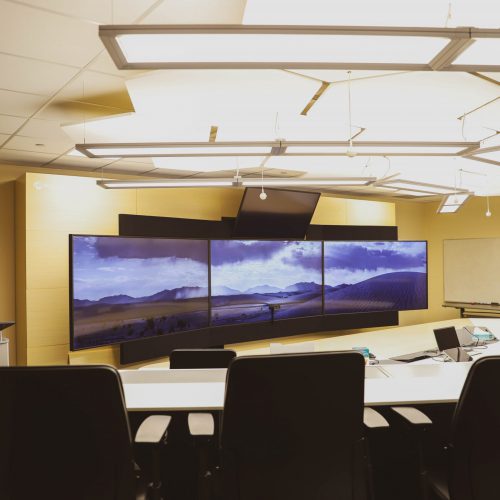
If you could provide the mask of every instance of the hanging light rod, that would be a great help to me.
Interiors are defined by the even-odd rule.
[[[185,142],[121,143],[90,143],[76,144],[75,149],[90,158],[164,157],[218,157],[229,156],[234,157],[245,156],[345,156],[349,150],[351,156],[359,155],[364,156],[455,156],[480,148],[480,142],[390,141],[359,141],[351,144],[347,141],[292,141],[278,140],[269,142],[250,142],[246,141],[230,142]]]
[[[341,187],[370,185],[376,181],[376,177],[344,177],[330,178],[308,179],[284,179],[280,178],[254,179],[243,179],[237,175],[233,178],[209,179],[140,180],[134,181],[103,180],[96,181],[97,185],[106,189],[158,188],[208,187],[258,187],[262,186],[267,187],[319,187],[334,186]]]
[[[99,36],[119,69],[318,69],[448,71],[499,71],[500,29],[414,27],[263,25],[104,25],[99,27]]]

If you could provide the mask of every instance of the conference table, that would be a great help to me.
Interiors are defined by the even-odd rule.
[[[440,403],[457,403],[472,362],[444,362],[437,359],[429,358],[418,362],[399,364],[392,364],[384,361],[380,364],[366,367],[365,384],[365,406],[412,405]],[[123,384],[126,404],[129,411],[203,411],[223,409],[226,377],[227,369],[173,370],[162,368],[143,370],[120,370]],[[500,355],[500,342],[488,344],[487,348],[471,352],[474,361],[485,356]],[[500,319],[470,319],[472,324],[487,326],[500,340]],[[347,383],[344,381],[331,381],[332,385],[336,383]],[[329,386],[322,381],[326,391]]]

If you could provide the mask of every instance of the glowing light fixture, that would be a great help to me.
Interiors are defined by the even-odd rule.
[[[295,141],[278,140],[267,142],[260,142],[240,141],[228,142],[136,143],[87,143],[75,145],[76,150],[91,158],[130,157],[209,157],[238,156],[261,156],[265,155],[278,156],[345,156],[352,143],[348,141]],[[453,156],[470,150],[479,148],[479,142],[452,142],[412,141],[408,142],[390,141],[360,141],[355,143],[356,154],[367,156],[385,156],[389,155],[400,156],[437,156]]]
[[[214,180],[208,179],[150,180],[127,181],[105,180],[98,180],[97,185],[107,189],[156,188],[208,187],[301,187],[344,186],[367,185],[371,184],[376,181],[376,177],[344,177],[321,179],[283,179],[279,178],[257,179],[242,179],[239,175],[233,178],[219,179]]]
[[[455,193],[444,197],[436,213],[454,213],[459,210],[468,199],[472,195],[469,193]]]
[[[99,36],[119,69],[257,68],[292,69],[327,69],[432,70],[448,70],[457,56],[476,39],[489,38],[500,38],[500,29],[383,27],[379,26],[327,26],[211,25],[105,25],[99,27]],[[468,65],[471,71],[493,70],[489,59],[486,68],[476,62],[476,54],[472,51]],[[484,60],[481,52],[479,60]]]

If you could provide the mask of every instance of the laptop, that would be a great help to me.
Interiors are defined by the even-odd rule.
[[[460,347],[460,342],[458,337],[457,332],[455,327],[451,326],[451,327],[438,328],[433,330],[438,348],[439,351],[442,352],[446,350]]]

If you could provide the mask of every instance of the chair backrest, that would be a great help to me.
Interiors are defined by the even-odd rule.
[[[228,349],[176,349],[171,352],[170,357],[170,369],[224,368],[227,368],[234,357],[236,357],[236,352]]]
[[[229,367],[221,439],[225,498],[234,500],[267,499],[285,498],[289,500],[320,499],[350,500],[363,497],[364,485],[360,453],[363,427],[364,383],[365,362],[362,354],[355,352],[292,354],[235,358]]]
[[[120,378],[116,369],[106,366],[63,366],[59,367],[22,367],[0,368],[0,498],[8,500],[40,499],[63,500],[118,500],[135,498],[135,481],[130,432]]]
[[[497,474],[500,469],[500,356],[481,358],[473,364],[469,373],[453,418],[450,453],[450,492],[452,500],[489,500],[500,497]]]

